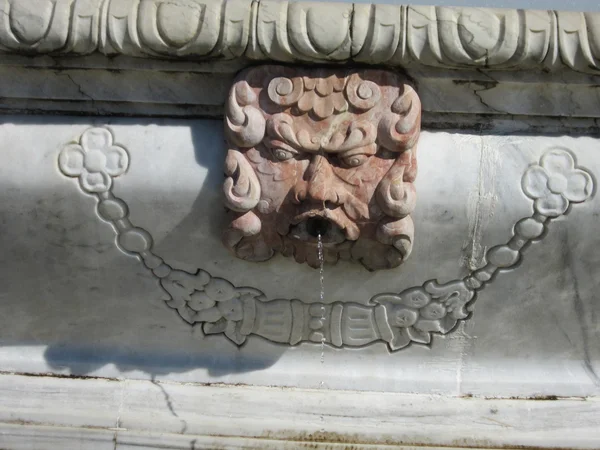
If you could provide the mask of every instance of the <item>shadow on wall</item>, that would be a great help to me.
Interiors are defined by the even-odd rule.
[[[240,349],[222,335],[203,336],[198,326],[191,327],[161,300],[162,293],[157,279],[137,259],[115,250],[114,230],[94,215],[96,200],[80,191],[77,181],[62,176],[55,165],[60,149],[89,126],[122,125],[143,127],[149,125],[180,127],[190,131],[197,166],[210,169],[201,188],[187,190],[192,193],[186,203],[187,212],[164,236],[157,236],[156,252],[175,268],[193,271],[198,263],[221,264],[223,271],[214,270],[214,276],[228,272],[226,252],[220,245],[220,232],[225,216],[221,200],[222,166],[225,154],[220,121],[149,120],[97,118],[5,117],[5,124],[31,125],[31,137],[21,130],[7,135],[9,127],[2,127],[2,136],[19,149],[15,154],[28,159],[29,164],[9,168],[17,174],[12,185],[0,176],[0,254],[0,346],[23,348],[19,361],[28,362],[27,346],[45,346],[45,361],[51,369],[79,375],[91,374],[108,365],[114,365],[120,372],[137,371],[153,376],[204,369],[214,378],[263,370],[275,364],[285,352],[295,350],[252,337]],[[504,303],[487,301],[486,308],[494,308],[498,332],[488,334],[491,344],[487,347],[503,353],[505,346],[497,344],[498,336],[511,336],[510,327],[529,322],[523,311],[516,321],[514,310]],[[550,292],[562,292],[566,283],[557,279],[551,265],[538,264],[538,276],[532,267],[530,277]],[[158,208],[155,217],[169,217],[159,202],[143,203],[149,198],[135,199],[136,193],[123,191],[123,197],[140,209]],[[529,295],[531,322],[545,323],[539,311],[548,311],[543,295]],[[190,236],[203,233],[201,241],[220,249],[208,258],[206,249],[191,243]],[[194,164],[189,151],[170,147],[154,150],[188,158]],[[51,180],[52,189],[47,189],[43,181],[18,184],[19,180],[45,177]],[[523,276],[521,285],[514,285],[513,292],[529,292],[527,276]],[[159,133],[148,132],[143,145],[151,149]],[[591,252],[583,267],[597,267],[597,252]],[[592,304],[586,302],[581,314],[584,333],[594,329],[586,322],[585,308]],[[552,262],[553,247],[541,246],[547,255],[539,260]],[[593,299],[594,284],[590,282],[581,298]],[[416,347],[394,358],[402,358],[428,349]],[[151,192],[152,184],[138,184],[139,194]],[[153,230],[153,221],[144,219],[135,224]],[[557,317],[563,317],[563,305],[556,304]],[[559,342],[560,335],[553,340],[544,335],[546,343]],[[573,240],[588,248],[584,237]],[[557,350],[548,343],[548,354],[554,354]],[[33,149],[20,155],[25,145]],[[118,373],[107,368],[101,374]],[[509,295],[506,302],[520,299]],[[584,342],[593,342],[592,333]],[[118,134],[117,143],[125,138]]]
[[[11,214],[4,237],[0,237],[0,246],[15,254],[21,250],[20,259],[0,258],[0,267],[8,267],[3,283],[9,293],[3,307],[15,312],[11,326],[9,318],[0,339],[1,346],[46,346],[44,357],[51,369],[78,375],[90,374],[107,365],[113,365],[120,371],[141,371],[151,376],[205,369],[213,377],[263,370],[273,365],[287,348],[255,338],[238,348],[222,335],[203,336],[199,326],[190,326],[163,302],[165,295],[157,280],[138,258],[121,253],[115,256],[115,241],[97,233],[98,223],[88,224],[97,201],[79,190],[76,180],[64,178],[65,188],[59,192],[41,190],[23,195],[23,214]],[[95,119],[44,117],[5,117],[4,122],[19,125],[69,125],[72,139],[86,126],[123,125],[164,125],[189,128],[197,165],[210,169],[187,215],[153,246],[156,253],[176,270],[180,261],[199,261],[187,256],[204,250],[190,247],[190,235],[198,233],[220,245],[220,234],[225,212],[220,194],[223,174],[221,169],[225,156],[221,121],[148,120],[103,118]],[[58,176],[63,177],[55,166],[60,147],[38,149],[45,153],[42,168],[53,164]],[[37,283],[12,282],[26,270]],[[25,229],[30,236],[40,236],[36,244],[23,238]],[[182,154],[179,148],[169,148],[174,158]],[[152,223],[135,223],[134,225],[152,229]],[[28,254],[32,246],[37,246],[36,255]],[[82,196],[81,205],[74,193]],[[117,144],[123,136],[116,135]],[[48,140],[55,143],[58,136]],[[16,317],[26,318],[25,323]],[[55,133],[48,127],[46,132]]]

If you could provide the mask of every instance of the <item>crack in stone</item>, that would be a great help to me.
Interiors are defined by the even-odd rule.
[[[187,422],[179,417],[175,410],[170,396],[161,384],[153,377],[150,381],[151,383],[159,388],[164,396],[167,407],[172,415],[178,419],[179,419],[182,425],[182,429],[180,430],[180,434],[185,434],[188,427]]]
[[[568,269],[572,282],[574,292],[573,301],[573,306],[579,326],[581,330],[581,339],[583,354],[583,365],[586,372],[593,383],[600,388],[600,377],[596,372],[591,362],[587,326],[585,320],[585,308],[581,296],[579,285],[579,281],[574,268],[575,261],[572,254],[569,242],[568,228],[565,233],[563,248]]]

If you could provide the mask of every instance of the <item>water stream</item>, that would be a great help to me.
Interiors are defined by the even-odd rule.
[[[325,288],[324,287],[324,263],[323,246],[322,237],[320,233],[318,235],[318,243],[317,247],[318,253],[318,257],[320,269],[319,275],[320,283],[320,301],[321,305],[324,305]],[[325,363],[324,362],[325,335],[323,333],[321,340],[321,363]],[[322,307],[322,316],[321,318],[323,323],[325,323],[325,309],[326,308]]]

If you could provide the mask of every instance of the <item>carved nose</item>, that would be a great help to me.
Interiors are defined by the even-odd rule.
[[[308,197],[313,200],[320,202],[336,202],[336,196],[334,192],[333,185],[335,179],[331,169],[331,165],[323,155],[315,155],[309,166],[306,174],[308,183]]]

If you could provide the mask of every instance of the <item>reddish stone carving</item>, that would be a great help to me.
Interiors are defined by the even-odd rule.
[[[314,267],[318,267],[317,238],[321,233],[325,260],[334,264],[339,258],[358,261],[370,270],[396,267],[406,260],[412,249],[414,227],[410,214],[415,207],[416,195],[413,183],[417,174],[416,147],[420,129],[421,103],[413,88],[400,75],[384,70],[304,69],[279,66],[263,66],[245,71],[231,89],[227,102],[225,130],[228,146],[225,168],[226,178],[224,185],[226,204],[235,216],[223,235],[223,243],[239,257],[251,261],[266,261],[278,252]]]

